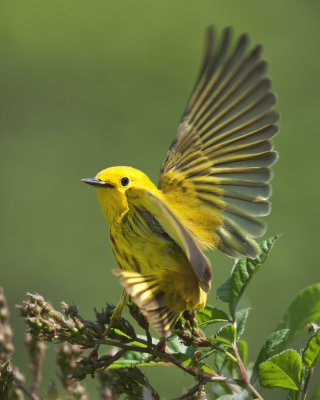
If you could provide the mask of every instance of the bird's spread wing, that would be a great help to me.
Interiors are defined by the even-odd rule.
[[[207,292],[209,291],[211,279],[211,269],[210,264],[207,258],[197,245],[189,233],[172,210],[165,203],[161,198],[142,187],[132,187],[126,191],[128,202],[130,207],[142,207],[148,210],[156,219],[164,230],[180,247],[186,255],[197,277],[198,277],[200,286]]]
[[[234,46],[230,45],[231,29],[227,28],[223,33],[221,40],[217,42],[212,27],[208,31],[205,57],[198,80],[178,129],[177,135],[171,146],[163,163],[159,182],[159,186],[167,201],[194,235],[201,246],[214,246],[231,256],[238,257],[242,254],[254,258],[260,250],[252,238],[260,236],[265,232],[264,224],[255,217],[270,214],[270,205],[268,199],[271,193],[269,182],[271,178],[271,172],[269,168],[277,159],[277,153],[272,150],[272,144],[270,140],[277,132],[278,114],[273,110],[276,100],[275,95],[270,91],[271,83],[269,78],[265,77],[266,61],[259,59],[262,46],[258,45],[248,52],[248,38],[246,34],[241,35]]]

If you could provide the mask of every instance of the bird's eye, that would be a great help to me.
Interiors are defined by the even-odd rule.
[[[122,186],[126,186],[128,185],[130,181],[128,177],[123,177],[121,180],[121,184]]]

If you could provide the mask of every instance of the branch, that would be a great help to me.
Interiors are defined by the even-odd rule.
[[[26,334],[25,344],[28,350],[31,362],[30,369],[32,373],[33,377],[33,381],[31,389],[31,393],[35,394],[41,382],[42,376],[42,366],[44,358],[45,349],[46,347],[44,343],[40,341],[34,336],[29,333]]]
[[[310,382],[311,377],[314,371],[314,365],[312,365],[309,370],[308,374],[307,374],[304,386],[302,391],[301,400],[305,400],[306,398],[308,387],[308,386]]]
[[[20,380],[13,374],[12,373],[14,383],[15,383],[17,387],[25,393],[30,399],[35,400],[40,400],[40,398],[34,393],[30,390],[26,388]]]
[[[187,366],[182,363],[171,354],[161,352],[156,350],[154,345],[150,348],[133,345],[122,343],[110,339],[106,339],[97,341],[98,344],[105,344],[125,349],[128,351],[134,351],[151,354],[150,355],[161,359],[171,363],[175,365],[182,370],[187,373],[197,378],[199,372],[198,370]],[[203,381],[229,383],[243,386],[243,380],[235,379],[214,374],[208,374],[208,371],[207,375],[202,375]],[[147,341],[136,337],[135,341],[139,342],[147,347]]]
[[[308,386],[310,382],[311,377],[314,371],[315,365],[318,359],[318,356],[317,356],[314,361],[310,368],[309,369],[302,392],[301,400],[305,400],[306,398],[308,387]]]
[[[238,368],[242,382],[244,383],[245,387],[246,390],[254,395],[254,398],[257,398],[263,400],[262,396],[260,394],[254,387],[250,382],[250,379],[245,368],[241,358],[239,354],[238,349],[236,343],[233,343],[232,347],[236,357],[237,361]]]
[[[189,390],[180,396],[172,400],[182,400],[190,398],[192,395],[197,393],[201,387],[202,385],[203,387],[203,382],[198,382],[198,383],[189,388]]]
[[[211,343],[210,346],[216,350],[221,352],[225,355],[231,360],[236,363],[238,362],[236,358],[230,353],[227,351],[223,349],[218,347]]]

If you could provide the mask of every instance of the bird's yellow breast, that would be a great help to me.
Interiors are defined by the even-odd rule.
[[[120,223],[115,223],[110,226],[110,240],[112,247],[120,268],[125,270],[137,272],[143,275],[158,275],[164,291],[175,297],[175,300],[170,301],[171,304],[177,304],[178,309],[182,308],[191,309],[201,307],[205,304],[206,294],[199,286],[198,281],[190,264],[186,256],[179,246],[172,240],[153,216],[146,209],[133,207],[123,218]],[[168,282],[167,276],[170,277]]]

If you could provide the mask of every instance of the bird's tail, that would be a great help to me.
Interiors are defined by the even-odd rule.
[[[120,283],[131,297],[133,301],[139,308],[150,324],[161,336],[165,338],[169,336],[176,323],[183,313],[178,310],[171,309],[165,301],[165,293],[160,289],[161,281],[157,275],[145,275],[135,272],[118,269],[112,270],[115,275],[121,276]]]

